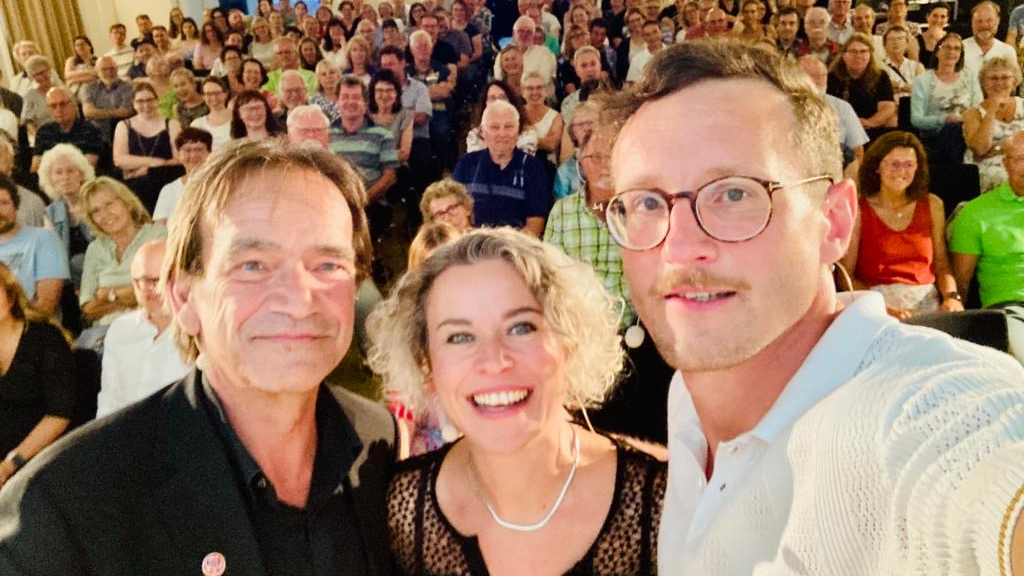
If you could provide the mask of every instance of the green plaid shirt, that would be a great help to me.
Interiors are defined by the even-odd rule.
[[[597,274],[608,293],[621,303],[621,327],[627,327],[636,321],[636,313],[630,300],[628,288],[623,275],[620,249],[611,237],[605,225],[586,205],[584,195],[579,191],[557,201],[550,212],[546,225],[544,237],[545,241],[560,248],[572,258],[589,264]]]

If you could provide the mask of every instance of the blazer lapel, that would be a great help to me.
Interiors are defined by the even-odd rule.
[[[194,369],[185,379],[177,394],[170,399],[163,422],[153,424],[163,427],[163,445],[154,447],[165,455],[170,474],[166,482],[157,488],[153,495],[154,503],[170,541],[169,551],[174,557],[172,564],[184,566],[187,574],[202,574],[203,560],[212,553],[220,553],[226,562],[224,576],[241,575],[261,575],[266,573],[249,518],[232,468],[220,437],[210,421],[200,399],[201,373]]]

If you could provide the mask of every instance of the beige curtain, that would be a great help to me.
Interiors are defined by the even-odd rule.
[[[5,39],[8,49],[12,48],[15,43],[22,40],[33,40],[39,47],[41,52],[52,60],[59,75],[63,77],[64,61],[73,54],[73,38],[82,33],[83,27],[81,15],[76,0],[0,0],[0,6],[8,25],[10,37]]]

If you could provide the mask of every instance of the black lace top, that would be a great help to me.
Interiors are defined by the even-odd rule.
[[[436,481],[441,465],[452,444],[438,450],[402,462],[391,482],[388,495],[388,514],[391,554],[395,564],[394,573],[411,576],[485,576],[489,574],[476,538],[458,533],[443,514],[436,499]],[[612,576],[653,575],[657,573],[656,550],[658,530],[667,482],[667,465],[614,439],[617,452],[617,460],[614,495],[607,517],[597,538],[586,553],[567,574],[575,576],[589,575]]]

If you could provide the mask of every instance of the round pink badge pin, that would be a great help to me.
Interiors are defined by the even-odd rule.
[[[205,576],[222,576],[226,570],[226,560],[223,554],[219,552],[211,552],[204,557],[202,564],[202,574]]]

